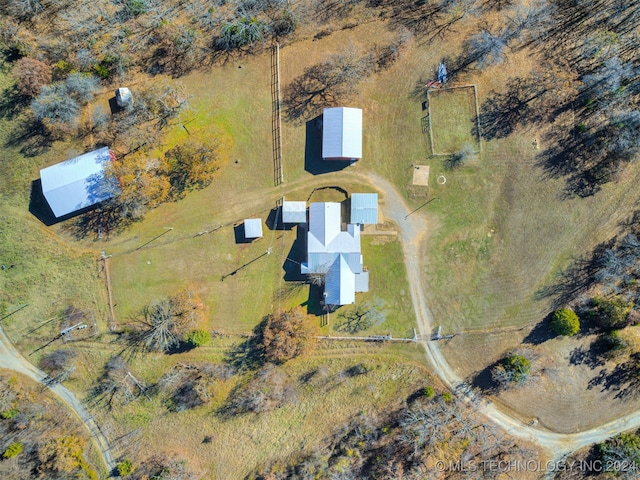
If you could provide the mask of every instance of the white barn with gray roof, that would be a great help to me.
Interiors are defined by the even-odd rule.
[[[119,188],[114,182],[106,179],[105,174],[105,167],[109,161],[113,160],[113,155],[108,146],[40,170],[40,175],[43,194],[55,216],[59,218],[113,197],[119,193]]]

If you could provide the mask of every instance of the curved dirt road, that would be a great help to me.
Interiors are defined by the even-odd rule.
[[[475,404],[477,409],[513,436],[532,441],[550,450],[554,458],[559,458],[583,447],[602,441],[623,431],[640,427],[640,411],[633,413],[592,429],[573,434],[562,434],[531,427],[509,416],[494,405],[476,394],[452,369],[440,351],[437,342],[423,341],[428,359],[437,375],[453,390],[463,394],[467,399]],[[419,211],[408,216],[411,211],[393,185],[384,179],[372,174],[364,174],[362,176],[384,192],[385,198],[384,210],[385,216],[393,220],[399,227],[410,290],[421,338],[429,338],[433,328],[433,319],[424,295],[425,288],[422,281],[421,244],[427,230],[427,223]]]
[[[58,384],[48,386],[51,391],[69,408],[74,412],[92,436],[106,468],[110,472],[115,468],[116,464],[113,458],[108,442],[91,416],[77,399],[73,393],[63,386]],[[0,367],[12,370],[25,375],[38,383],[43,383],[46,375],[23,357],[14,347],[2,329],[0,327]]]

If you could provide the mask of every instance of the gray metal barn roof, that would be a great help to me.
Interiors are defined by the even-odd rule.
[[[261,219],[244,219],[244,230],[245,238],[258,238],[263,236],[262,231],[262,223]]]
[[[378,224],[378,193],[353,193],[351,196],[351,216],[350,221],[354,224]]]
[[[306,201],[283,201],[282,208],[282,219],[283,223],[306,223]]]
[[[342,107],[324,109],[323,116],[322,155],[323,159],[340,159],[345,160],[362,158],[362,110],[357,108]]]
[[[40,174],[43,193],[55,216],[60,217],[93,205],[109,198],[119,193],[118,186],[106,180],[104,173],[104,169],[107,162],[111,160],[111,154],[108,146],[40,170]]]

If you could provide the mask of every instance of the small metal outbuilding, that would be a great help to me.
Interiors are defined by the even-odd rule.
[[[282,206],[282,222],[286,224],[295,224],[306,223],[307,219],[307,215],[306,210],[307,209],[305,201],[283,201]]]
[[[258,218],[252,219],[244,219],[244,234],[246,239],[252,239],[259,238],[263,236],[262,227],[262,220]]]
[[[378,193],[353,193],[351,196],[351,215],[350,222],[354,224],[378,224]]]

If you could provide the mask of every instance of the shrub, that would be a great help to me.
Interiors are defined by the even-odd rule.
[[[556,310],[552,315],[550,327],[558,335],[572,336],[578,333],[580,329],[580,322],[576,313],[573,310],[566,308]]]
[[[126,459],[117,464],[117,469],[119,476],[123,477],[133,473],[134,469],[133,465],[131,461],[127,459]]]
[[[425,397],[429,399],[433,398],[435,395],[435,391],[433,387],[432,386],[429,386],[425,387],[423,392]]]
[[[444,393],[443,391],[442,397],[441,395],[443,401],[447,402],[451,402],[453,398],[452,394],[450,392],[446,391]]]
[[[186,337],[186,341],[190,344],[195,347],[199,347],[207,344],[211,340],[211,336],[209,332],[202,330],[194,330],[189,332]]]
[[[5,410],[1,412],[0,413],[0,417],[3,419],[11,419],[15,417],[19,414],[19,410],[16,408],[10,408],[12,409]]]
[[[23,451],[24,447],[22,443],[18,442],[12,442],[3,453],[3,458],[7,459],[12,458],[18,455]]]

